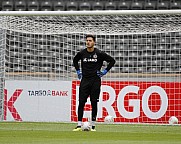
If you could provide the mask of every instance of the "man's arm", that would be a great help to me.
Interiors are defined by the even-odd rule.
[[[80,53],[79,51],[74,58],[73,61],[74,66],[76,70],[78,78],[80,81],[82,78],[82,72],[80,70],[79,64],[78,63],[81,58]]]
[[[73,64],[76,70],[76,71],[80,70],[79,64],[78,63],[81,58],[80,53],[81,52],[78,52],[73,59]]]
[[[107,72],[114,66],[115,62],[114,58],[109,55],[105,54],[107,53],[102,52],[101,54],[102,54],[103,61],[106,61],[108,64],[106,68],[102,71],[97,71],[97,75],[100,77],[104,76],[104,74],[105,76]]]
[[[115,62],[116,62],[114,58],[104,52],[102,52],[103,57],[103,61],[104,59],[108,64],[106,68],[107,72],[108,71],[114,66]]]

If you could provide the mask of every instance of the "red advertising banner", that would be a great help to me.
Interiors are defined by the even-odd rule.
[[[101,122],[104,121],[105,116],[110,115],[114,117],[114,122],[121,122],[144,123],[161,123],[165,124],[168,123],[168,119],[172,116],[176,116],[180,122],[181,118],[181,83],[177,82],[147,82],[113,81],[102,81],[100,97],[98,111],[97,121]],[[79,91],[78,89],[80,82],[78,81],[72,81],[72,88],[71,111],[71,121],[77,121],[77,117],[78,95]],[[85,111],[91,111],[91,107],[90,103],[86,104]],[[84,121],[88,119],[85,116]]]

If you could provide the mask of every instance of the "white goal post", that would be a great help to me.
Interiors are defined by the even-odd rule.
[[[59,121],[77,121],[77,114],[76,112],[78,100],[77,96],[79,83],[72,62],[74,56],[77,52],[85,47],[85,35],[91,33],[96,36],[96,47],[106,52],[115,58],[116,64],[102,80],[98,117],[97,121],[102,122],[107,114],[114,116],[114,122],[149,123],[168,123],[168,119],[173,115],[181,120],[181,61],[181,10],[140,10],[106,11],[0,11],[0,18],[0,92],[0,120],[40,121],[54,121],[54,119],[37,119],[33,114],[36,110],[35,108],[29,116],[23,115],[28,106],[25,108],[20,103],[26,103],[23,99],[24,93],[15,96],[14,101],[9,91],[20,89],[32,89],[30,84],[20,87],[18,84],[14,86],[16,82],[26,83],[47,82],[51,81],[53,86],[53,82],[70,82],[71,92],[69,96],[69,104],[70,110],[65,111],[71,115],[66,118]],[[48,104],[48,99],[45,105],[51,109],[56,109],[58,114],[59,107],[54,103]],[[84,120],[86,120],[90,113],[90,106],[88,102],[85,111]],[[27,93],[34,95],[32,91]],[[33,101],[30,105],[34,105]]]

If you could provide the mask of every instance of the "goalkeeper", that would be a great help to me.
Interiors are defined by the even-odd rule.
[[[82,50],[76,54],[73,60],[73,63],[77,73],[79,80],[81,80],[80,84],[79,93],[79,97],[78,116],[78,124],[76,128],[72,131],[79,131],[83,130],[81,129],[83,114],[85,104],[87,101],[87,99],[90,95],[90,99],[92,108],[92,121],[91,125],[92,125],[91,131],[96,131],[95,128],[95,123],[97,115],[97,107],[99,99],[100,90],[101,84],[101,77],[105,75],[112,68],[115,63],[115,61],[111,56],[100,50],[94,47],[96,39],[94,35],[86,35],[86,48]],[[102,71],[101,70],[101,69],[103,65],[103,61],[105,61],[108,63],[106,68]],[[79,59],[81,62],[81,70],[79,65],[79,63],[78,65]]]

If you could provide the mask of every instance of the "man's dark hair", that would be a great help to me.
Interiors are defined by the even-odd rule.
[[[93,37],[91,38],[95,41],[94,42],[96,41],[96,37],[94,35],[90,34],[86,35],[86,39],[89,37]]]

